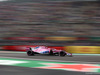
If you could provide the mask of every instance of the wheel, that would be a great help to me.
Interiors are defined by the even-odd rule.
[[[59,56],[65,56],[67,54],[63,51],[62,50],[59,54]]]
[[[34,54],[34,52],[32,51],[27,51],[27,55],[29,56],[33,56]]]
[[[53,51],[51,49],[49,55],[53,55]]]

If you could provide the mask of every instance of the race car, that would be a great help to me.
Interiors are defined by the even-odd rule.
[[[71,57],[72,57],[72,53],[69,53],[63,50],[58,50],[53,48],[49,48],[45,46],[39,46],[35,47],[27,47],[26,50],[28,56],[34,56],[36,54],[45,54],[49,55],[62,56],[66,56],[64,55]]]

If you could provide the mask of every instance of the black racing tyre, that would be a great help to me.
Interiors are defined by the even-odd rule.
[[[27,51],[27,55],[30,56],[34,56],[34,52],[30,50],[31,51]]]
[[[50,49],[49,55],[53,55],[53,51],[51,50]]]
[[[59,54],[59,56],[63,56],[62,57],[66,55],[67,54],[63,51],[62,50]]]

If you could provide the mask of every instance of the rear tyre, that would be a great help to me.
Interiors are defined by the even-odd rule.
[[[67,54],[63,51],[62,50],[59,54],[59,56],[63,57],[64,56]]]
[[[52,50],[51,49],[49,55],[54,55]]]
[[[32,51],[27,51],[27,55],[30,56],[34,56],[34,52]]]

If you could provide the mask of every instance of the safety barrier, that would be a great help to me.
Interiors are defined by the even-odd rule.
[[[5,50],[16,51],[26,51],[26,47],[36,47],[32,45],[17,45],[15,46],[3,46],[4,51]]]
[[[45,40],[58,41],[74,41],[78,39],[75,37],[45,37]]]
[[[50,48],[54,48],[60,50],[64,50],[70,53],[81,53],[94,54],[100,54],[100,46],[47,46]],[[2,46],[1,50],[2,49],[5,50],[18,51],[26,51],[26,48],[29,47],[37,47],[33,45],[17,45],[15,46]]]
[[[71,53],[81,53],[94,54],[99,54],[100,52],[100,47],[98,46],[65,46],[66,51],[70,52]]]
[[[36,47],[36,45],[17,45],[15,46],[3,46],[2,50],[3,49],[4,50],[17,51],[26,51],[26,48],[29,47]],[[53,48],[61,50],[63,50],[63,47],[52,46],[48,46],[49,48]]]

